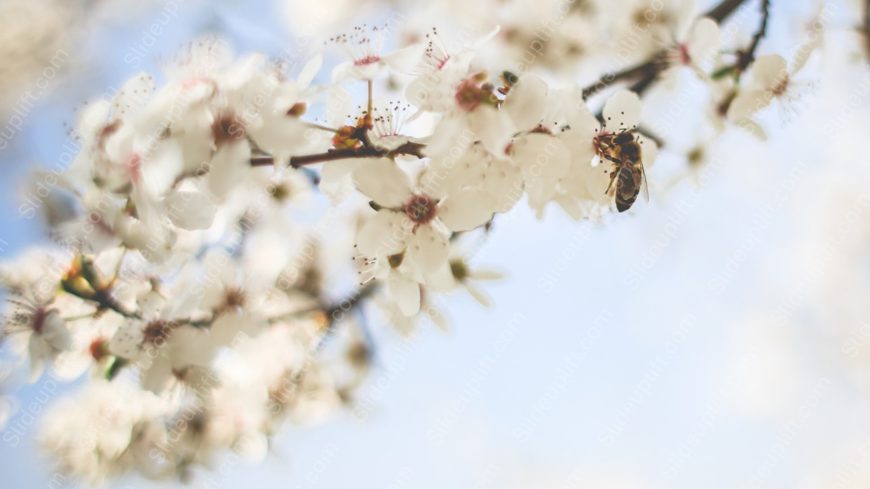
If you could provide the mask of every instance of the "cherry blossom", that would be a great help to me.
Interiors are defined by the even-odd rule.
[[[134,471],[154,479],[188,478],[230,450],[256,462],[265,458],[281,425],[318,423],[345,406],[352,406],[366,375],[377,366],[368,317],[371,311],[406,335],[426,319],[446,331],[448,304],[439,303],[444,294],[460,289],[484,307],[493,302],[480,285],[503,278],[501,272],[476,266],[465,245],[471,239],[495,239],[498,222],[524,199],[539,219],[554,205],[576,220],[617,219],[611,185],[621,165],[654,166],[660,139],[670,146],[668,127],[642,128],[640,114],[654,115],[646,97],[668,69],[688,66],[707,82],[699,85],[710,92],[710,125],[720,133],[726,120],[761,130],[749,117],[776,99],[790,101],[804,89],[797,77],[816,45],[810,42],[789,67],[779,54],[756,56],[755,47],[721,45],[720,27],[742,2],[726,1],[700,18],[686,2],[530,2],[505,4],[487,0],[471,7],[447,0],[434,2],[398,23],[358,27],[325,43],[326,55],[306,49],[276,61],[260,53],[236,55],[228,43],[211,36],[194,40],[157,75],[136,73],[116,92],[85,104],[73,125],[79,152],[63,175],[36,174],[33,194],[49,176],[57,182],[43,204],[52,248],[32,250],[0,266],[0,284],[8,293],[2,333],[16,365],[27,365],[33,381],[49,367],[62,379],[80,379],[86,386],[49,413],[40,440],[64,471],[96,484]],[[450,45],[432,25],[442,22],[464,27]],[[619,160],[623,145],[638,143],[641,161]],[[719,53],[736,53],[752,65],[723,65]],[[327,54],[336,45],[349,56],[336,66]],[[574,85],[594,72],[601,78],[586,88]],[[360,18],[361,5],[333,17]],[[407,10],[411,2],[400,0],[392,4]]]

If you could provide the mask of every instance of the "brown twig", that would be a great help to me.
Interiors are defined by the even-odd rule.
[[[862,28],[866,53],[864,53],[868,56],[868,60],[870,60],[870,0],[865,0],[864,6],[863,17],[863,21]]]
[[[296,156],[289,158],[289,165],[294,168],[299,168],[310,165],[343,159],[362,158],[393,157],[399,155],[409,155],[423,157],[424,144],[413,142],[407,142],[392,150],[370,146],[363,146],[359,148],[337,149],[332,149],[325,152],[307,155]],[[274,164],[274,157],[267,155],[258,155],[250,159],[250,165],[255,167],[260,166],[270,166]]]
[[[669,66],[667,49],[663,49],[657,52],[648,60],[617,72],[607,73],[590,85],[583,89],[583,98],[587,98],[616,83],[622,81],[636,80],[631,89],[640,95],[652,86],[662,72]],[[724,21],[738,9],[747,0],[724,0],[704,15],[720,23]],[[765,7],[765,27],[768,9]],[[763,0],[764,4],[768,4],[770,0]]]
[[[761,39],[766,35],[770,12],[770,0],[762,0],[760,6],[762,18],[759,27],[753,36],[750,45],[745,49],[741,50],[738,54],[738,58],[734,68],[739,72],[743,72],[755,59],[755,54]]]

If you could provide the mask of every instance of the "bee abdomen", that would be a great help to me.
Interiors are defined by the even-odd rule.
[[[623,212],[629,209],[636,200],[640,189],[633,174],[632,169],[628,167],[623,167],[620,171],[617,177],[617,189],[615,197],[615,202],[618,212]]]

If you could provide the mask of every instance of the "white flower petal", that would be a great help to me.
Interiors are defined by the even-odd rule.
[[[387,280],[387,287],[390,295],[399,307],[400,311],[406,316],[412,316],[418,313],[420,309],[421,299],[419,284],[416,282],[405,277],[397,272],[390,274]]]
[[[478,303],[487,308],[491,307],[491,301],[489,297],[481,290],[474,284],[470,283],[465,283],[465,288],[469,293]]]
[[[652,140],[642,135],[638,135],[637,139],[641,146],[641,159],[644,166],[647,169],[651,168],[654,164],[657,158],[658,150],[657,144]]]
[[[728,109],[727,118],[732,121],[736,122],[747,118],[753,114],[768,106],[771,102],[772,98],[767,91],[759,89],[742,89],[732,101]]]
[[[302,88],[308,87],[315,77],[321,68],[323,61],[322,55],[318,54],[307,62],[300,72],[297,78],[297,84]]]
[[[541,79],[532,75],[526,75],[521,78],[516,85],[512,87],[503,105],[503,110],[509,114],[517,128],[521,130],[529,130],[535,128],[542,120],[547,105],[548,85]]]
[[[385,158],[369,161],[359,165],[353,170],[353,180],[358,190],[381,206],[390,207],[401,207],[412,194],[409,178],[392,160]]]
[[[636,93],[626,90],[620,90],[608,99],[603,109],[604,123],[608,131],[617,131],[621,129],[631,129],[637,126],[640,119],[641,107],[640,99]]]
[[[218,208],[206,192],[198,190],[180,190],[171,193],[165,198],[164,203],[169,218],[178,227],[189,230],[202,230],[210,228]]]
[[[410,220],[402,213],[388,210],[382,210],[368,220],[358,232],[356,242],[359,253],[365,256],[378,257],[398,253],[405,249],[406,242],[411,226]]]
[[[405,74],[411,72],[419,63],[426,47],[426,43],[417,43],[397,50],[382,57],[382,62],[396,72]]]
[[[447,261],[449,249],[448,236],[442,231],[432,224],[421,225],[409,236],[405,259],[415,264],[422,273],[430,273],[435,271]]]
[[[517,131],[511,119],[507,113],[485,105],[481,105],[467,115],[469,127],[479,138],[485,149],[494,155],[504,155],[507,146]]]
[[[450,231],[467,231],[479,227],[491,219],[495,209],[494,205],[488,195],[478,190],[470,189],[464,189],[450,194],[438,208],[438,217]]]
[[[221,146],[217,151],[211,161],[207,179],[209,189],[218,200],[224,199],[239,183],[243,182],[250,171],[249,162],[251,153],[249,144],[245,141],[240,141]]]
[[[718,51],[720,43],[720,30],[718,24],[712,19],[706,17],[699,20],[693,27],[688,43],[688,50],[691,60],[695,63],[705,63]]]
[[[774,89],[788,77],[787,63],[783,57],[779,55],[766,55],[757,57],[750,69],[752,79],[758,83],[763,88],[769,90]]]

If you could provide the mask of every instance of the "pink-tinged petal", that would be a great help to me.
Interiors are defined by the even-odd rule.
[[[414,316],[420,311],[421,297],[419,285],[416,281],[411,280],[397,272],[390,274],[387,280],[387,287],[391,297],[396,303],[404,316]]]
[[[386,207],[400,207],[409,199],[412,193],[409,179],[406,173],[399,168],[391,159],[382,158],[358,165],[353,171],[353,181],[359,191],[380,205]]]
[[[509,93],[503,105],[503,110],[509,114],[517,128],[521,130],[529,130],[535,128],[543,118],[547,105],[548,85],[541,79],[532,75],[527,75],[522,77]]]
[[[731,103],[728,109],[727,118],[732,121],[735,122],[745,119],[768,106],[771,102],[772,98],[766,90],[752,88],[741,90]]]
[[[706,17],[699,20],[693,27],[688,43],[688,50],[691,60],[695,63],[706,63],[718,51],[720,44],[720,30],[718,24],[712,19]]]
[[[475,189],[464,189],[450,194],[438,208],[438,217],[447,228],[455,232],[472,230],[484,224],[491,219],[496,207],[489,195]]]
[[[788,77],[787,63],[783,57],[779,55],[767,55],[757,57],[750,69],[752,79],[758,83],[761,88],[769,90],[775,89],[779,85]]]
[[[431,273],[435,271],[446,262],[448,258],[449,246],[447,234],[431,223],[426,225],[420,225],[408,239],[408,244],[405,258],[415,265],[422,273]]]
[[[626,90],[620,90],[608,99],[603,109],[604,123],[608,131],[617,131],[623,129],[628,130],[636,127],[640,120],[641,104],[639,97],[636,93]]]
[[[379,257],[398,253],[405,249],[407,239],[412,225],[409,219],[402,213],[386,210],[382,210],[365,222],[357,235],[357,245],[359,253],[365,256]]]

